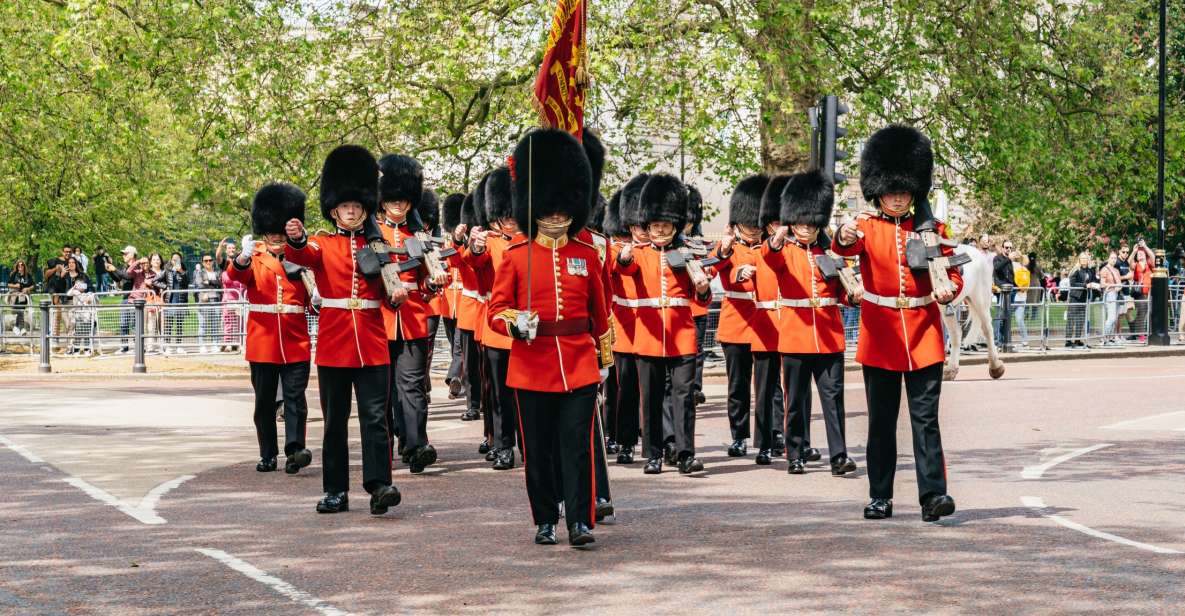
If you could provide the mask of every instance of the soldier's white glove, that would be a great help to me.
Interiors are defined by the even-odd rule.
[[[609,374],[609,368],[601,368],[599,372],[600,379],[600,383],[604,383],[607,381]]]
[[[256,243],[251,234],[248,234],[241,237],[241,250],[236,256],[234,260],[240,267],[246,267],[251,261]]]
[[[318,289],[314,288],[313,291],[312,296],[310,301],[311,305],[319,309],[322,304],[322,298],[320,294]]]

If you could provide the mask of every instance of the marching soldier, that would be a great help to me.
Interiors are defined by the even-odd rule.
[[[706,403],[706,397],[703,391],[703,372],[706,355],[705,346],[708,323],[709,305],[692,304],[692,310],[696,331],[696,340],[697,346],[695,379],[693,387],[693,395],[696,405]],[[695,186],[687,185],[688,193],[688,218],[681,231],[687,239],[699,243],[703,243],[701,224],[703,216],[703,201],[701,193]],[[709,271],[709,279],[715,275],[715,271]]]
[[[391,424],[398,432],[399,442],[398,452],[412,473],[419,473],[437,460],[437,453],[428,441],[426,430],[427,418],[426,381],[430,346],[433,341],[429,336],[430,300],[436,289],[447,284],[445,280],[429,280],[426,266],[422,265],[401,271],[400,278],[408,297],[398,305],[383,304],[381,308],[392,369],[389,400]],[[393,259],[406,263],[410,257],[405,246],[407,241],[428,230],[418,213],[424,194],[422,168],[418,162],[407,156],[389,154],[380,159],[379,199],[381,207],[375,218],[385,243],[394,249]]]
[[[774,415],[774,383],[777,379],[775,359],[778,341],[778,316],[777,291],[763,277],[760,298],[757,288],[761,243],[765,235],[761,221],[761,199],[771,179],[764,175],[753,175],[739,182],[730,199],[729,229],[716,252],[722,261],[718,269],[724,291],[717,334],[725,356],[728,385],[727,409],[733,441],[727,452],[730,457],[744,457],[747,453],[746,439],[750,436],[750,397],[752,385],[756,380],[757,464],[770,465],[776,427]]]
[[[912,268],[928,266],[909,257],[918,254],[919,233],[935,232],[945,238],[948,228],[931,216],[927,198],[932,183],[933,159],[930,140],[913,128],[893,124],[876,132],[866,143],[861,158],[860,181],[864,198],[876,205],[878,212],[843,224],[833,242],[836,254],[859,258],[864,287],[857,361],[862,364],[869,412],[867,459],[871,501],[863,513],[868,520],[892,517],[893,482],[896,468],[896,428],[902,385],[904,381],[913,435],[914,456],[923,521],[934,521],[955,511],[955,502],[947,493],[947,479],[938,421],[944,350],[944,339],[939,304],[950,303],[963,283],[956,267],[944,271],[955,289],[943,286],[936,290],[929,276]],[[936,256],[923,244],[920,251],[923,261]],[[953,253],[951,246],[941,245],[936,252],[945,257]]]
[[[468,242],[468,229],[480,226],[474,204],[475,194],[484,187],[484,179],[474,191],[466,196],[462,202],[459,224],[453,228],[453,240],[460,250],[463,257],[456,265],[461,287],[458,300],[457,319],[462,361],[462,371],[465,383],[466,410],[461,417],[461,421],[473,421],[481,419],[483,384],[482,351],[477,333],[480,329],[480,321],[486,299],[480,288],[477,274],[472,267]],[[488,443],[483,443],[483,447],[488,449]],[[486,454],[484,450],[478,453]]]
[[[609,203],[606,218],[607,229],[614,237],[610,261],[611,308],[614,326],[614,373],[617,393],[614,431],[620,450],[617,456],[617,464],[632,464],[634,460],[634,448],[638,444],[641,412],[638,357],[634,350],[637,321],[637,309],[633,306],[641,296],[637,278],[621,275],[619,257],[625,246],[639,247],[649,243],[643,221],[639,219],[637,209],[638,197],[649,175],[640,174],[629,181]]]
[[[602,446],[592,439],[597,388],[605,368],[611,364],[611,333],[601,278],[595,270],[599,259],[596,247],[573,238],[588,217],[591,175],[588,159],[580,144],[564,130],[547,129],[531,132],[517,145],[511,162],[514,168],[513,212],[521,229],[527,229],[530,239],[520,238],[507,250],[504,264],[498,271],[490,304],[490,330],[513,337],[506,377],[508,384],[515,389],[521,414],[528,495],[537,529],[536,544],[555,544],[559,501],[564,502],[570,546],[581,546],[594,542],[595,491],[592,468],[593,448]],[[562,484],[562,496],[555,491]]]
[[[518,430],[518,421],[513,392],[507,382],[507,368],[513,340],[507,335],[487,326],[481,334],[481,342],[485,350],[485,363],[490,394],[488,412],[490,453],[493,453],[493,470],[508,470],[515,467],[514,449]],[[487,231],[478,226],[470,234],[470,264],[477,271],[479,280],[489,280],[491,288],[499,270],[505,265],[505,254],[511,244],[524,239],[516,223],[511,203],[511,179],[509,169],[504,166],[495,169],[486,177],[483,202],[487,218],[492,229]]]
[[[243,236],[240,253],[227,265],[227,276],[245,285],[248,304],[247,334],[245,356],[250,365],[252,386],[255,392],[254,420],[261,458],[256,470],[262,472],[276,471],[278,450],[275,411],[277,386],[281,392],[285,435],[285,473],[294,474],[311,463],[312,455],[306,447],[307,404],[305,394],[309,379],[310,341],[305,313],[311,296],[302,279],[300,268],[284,261],[285,223],[292,219],[303,221],[306,197],[300,189],[289,184],[272,183],[264,186],[255,195],[251,210],[253,236]]]
[[[438,309],[449,343],[450,361],[445,381],[449,389],[449,399],[461,398],[465,390],[465,380],[462,342],[458,327],[460,302],[463,284],[460,259],[454,259],[449,264],[449,285],[439,294]],[[460,222],[461,208],[466,196],[460,193],[454,193],[445,198],[442,209],[442,230],[450,247],[459,248],[454,240],[453,235]]]
[[[847,455],[845,435],[844,386],[844,334],[839,302],[845,296],[833,259],[827,252],[829,243],[821,231],[829,222],[834,199],[834,187],[817,171],[792,176],[781,193],[781,226],[762,248],[763,259],[777,273],[782,307],[778,341],[788,404],[786,413],[789,474],[804,474],[806,454],[803,436],[807,432],[800,424],[811,420],[811,377],[818,389],[826,428],[832,476],[841,476],[856,470],[856,465]]]
[[[656,173],[648,179],[640,195],[640,218],[646,222],[650,244],[636,249],[627,243],[619,253],[616,268],[620,275],[632,277],[649,295],[631,301],[628,305],[638,309],[633,347],[639,356],[639,376],[643,413],[643,431],[648,460],[644,471],[647,475],[661,473],[664,450],[663,405],[667,372],[670,371],[675,456],[681,473],[686,474],[703,470],[703,464],[695,455],[694,431],[695,407],[692,389],[694,383],[696,344],[694,323],[691,310],[691,303],[707,304],[710,300],[710,283],[706,277],[693,280],[688,267],[672,266],[671,260],[682,264],[682,255],[672,256],[672,252],[684,247],[680,232],[687,217],[687,189],[676,177]]]
[[[440,278],[441,284],[433,283],[430,288],[431,292],[428,296],[428,349],[426,366],[431,367],[435,352],[435,343],[443,315],[445,314],[446,306],[443,292],[451,280],[451,265],[447,259],[441,263],[446,269]],[[444,240],[441,236],[441,204],[435,190],[425,188],[416,211],[425,230],[426,236],[443,245]],[[431,393],[432,387],[430,371],[427,367],[424,372],[425,402],[427,407],[432,403]],[[425,248],[435,250],[436,246],[426,246]]]
[[[328,154],[322,170],[320,200],[322,216],[336,226],[335,234],[309,238],[300,218],[290,218],[285,227],[287,238],[284,255],[289,261],[312,270],[323,301],[318,322],[318,350],[316,359],[321,403],[325,418],[323,452],[323,483],[326,494],[316,506],[319,513],[335,513],[348,510],[349,464],[347,426],[351,410],[351,388],[356,395],[362,440],[363,486],[371,495],[370,514],[381,515],[400,502],[400,493],[391,483],[390,436],[385,407],[389,388],[389,356],[380,304],[385,300],[397,305],[408,299],[406,289],[394,289],[387,294],[376,272],[360,272],[358,254],[371,240],[381,238],[369,219],[378,208],[378,166],[372,154],[361,146],[343,145]]]

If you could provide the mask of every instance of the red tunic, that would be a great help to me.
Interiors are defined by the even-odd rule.
[[[493,234],[487,238],[486,250],[478,256],[470,252],[470,262],[477,274],[479,290],[484,295],[488,297],[493,288],[497,273],[504,265],[506,252],[513,243],[524,241],[526,236],[517,232],[513,237],[502,234]],[[512,338],[497,331],[492,331],[487,327],[489,310],[488,304],[481,303],[475,336],[485,347],[507,350],[512,348]]]
[[[940,307],[934,302],[921,307],[900,309],[882,306],[862,301],[860,331],[856,360],[861,364],[896,371],[913,371],[944,361],[945,351]],[[879,214],[874,216],[862,216],[857,222],[857,229],[864,234],[853,245],[845,247],[839,244],[838,233],[833,243],[833,250],[843,257],[859,257],[864,290],[888,298],[916,298],[929,296],[933,290],[927,270],[915,272],[908,267],[905,252],[905,242],[915,235],[913,217],[894,218]],[[948,273],[952,282],[961,290],[963,282],[957,268],[951,268]],[[947,227],[940,222],[937,228],[940,235],[947,236]],[[942,247],[943,255],[953,254],[953,248]]]
[[[517,242],[508,247],[498,271],[489,305],[489,327],[486,332],[512,339],[506,382],[509,387],[544,392],[566,392],[599,382],[599,368],[612,364],[609,317],[605,304],[602,277],[598,271],[599,257],[597,249],[592,245],[562,237],[555,241],[542,236],[531,242],[519,235]],[[508,321],[513,322],[518,312],[527,307],[527,251],[532,251],[532,269],[530,291],[531,311],[537,313],[541,322],[577,321],[588,324],[588,330],[581,333],[538,337],[529,344],[523,340],[509,338]]]
[[[429,304],[432,295],[425,286],[426,268],[422,266],[399,274],[408,290],[408,298],[396,308],[391,306],[389,302],[382,302],[382,311],[387,340],[412,340],[428,337],[428,317],[434,314]],[[384,220],[377,224],[386,242],[392,247],[402,248],[406,239],[416,237],[407,223],[397,225]],[[400,255],[397,260],[407,261],[406,255]]]
[[[367,245],[362,233],[340,231],[334,235],[309,237],[304,245],[286,244],[285,257],[292,262],[312,270],[319,292],[324,300],[367,300],[381,304],[385,301],[381,280],[377,277],[370,279],[357,272],[355,251]],[[322,305],[318,321],[318,337],[316,365],[330,367],[360,367],[390,364],[386,335],[381,308],[336,308]]]
[[[830,305],[807,306],[783,305],[780,315],[777,351],[784,354],[826,354],[844,352],[845,344],[842,319],[838,302],[845,294],[838,279],[826,280],[814,261],[826,255],[825,250],[816,244],[807,249],[793,241],[787,241],[781,250],[773,251],[765,241],[761,249],[763,260],[777,275],[781,299],[796,303],[812,300]]]
[[[227,277],[245,285],[248,310],[245,358],[250,362],[281,364],[305,362],[311,360],[310,340],[305,309],[309,302],[308,292],[302,280],[289,280],[278,258],[261,247],[256,251],[247,267],[241,270],[232,258],[227,265]]]
[[[632,276],[622,275],[619,270],[621,266],[617,260],[623,246],[632,240],[623,241],[614,241],[610,249],[607,265],[610,277],[610,307],[613,318],[614,330],[613,351],[617,353],[633,353],[633,340],[637,318],[637,310],[625,304],[638,298],[638,280]]]
[[[751,344],[756,334],[750,324],[756,320],[759,310],[756,303],[755,286],[755,277],[741,283],[736,280],[737,270],[744,265],[751,265],[756,267],[758,259],[758,248],[738,241],[732,245],[732,253],[728,259],[722,259],[717,269],[724,292],[719,315],[716,339],[722,343],[739,344]]]
[[[632,301],[637,303],[637,319],[633,339],[634,354],[650,357],[675,357],[696,354],[696,333],[690,304],[708,305],[711,296],[704,298],[697,297],[687,270],[673,270],[667,265],[666,252],[649,245],[632,250],[633,261],[625,266],[618,264],[617,269],[621,275],[632,277],[640,290],[645,289],[647,294]]]
[[[457,300],[455,307],[458,328],[466,331],[475,332],[478,328],[478,323],[484,300],[479,289],[478,276],[471,264],[473,258],[467,247],[460,247],[461,259],[456,268],[460,287],[455,296]]]

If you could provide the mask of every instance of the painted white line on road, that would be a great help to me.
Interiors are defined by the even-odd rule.
[[[194,548],[198,552],[217,561],[255,581],[267,586],[277,593],[291,600],[314,610],[326,616],[348,616],[349,613],[336,608],[274,576],[269,574],[242,560],[221,550],[204,548]]]
[[[1022,479],[1040,479],[1046,471],[1057,465],[1072,459],[1103,448],[1114,445],[1107,443],[1094,445],[1071,451],[1039,465],[1025,467],[1021,473]]]
[[[1148,551],[1160,554],[1183,554],[1180,550],[1171,549],[1135,541],[1119,536],[1094,529],[1067,519],[1059,515],[1047,513],[1045,504],[1040,497],[1025,496],[1020,498],[1023,505],[1035,510],[1043,516],[1062,526],[1093,537]]]
[[[141,500],[138,508],[142,511],[151,513],[155,516],[155,509],[160,500],[165,494],[181,485],[183,483],[194,478],[194,475],[183,475],[163,483],[155,487],[146,494]]]
[[[147,511],[124,502],[102,489],[87,482],[80,478],[71,476],[63,479],[63,481],[79,489],[96,500],[115,508],[144,524],[151,525],[160,525],[168,523],[153,511]]]
[[[26,448],[18,444],[3,436],[0,436],[0,443],[7,447],[31,463],[38,464],[45,464],[44,460]]]
[[[1173,411],[1119,422],[1102,427],[1099,429],[1114,430],[1122,430],[1185,431],[1185,411]]]

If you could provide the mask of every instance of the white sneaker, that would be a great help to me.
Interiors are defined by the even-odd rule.
[[[179,346],[175,348],[175,353],[179,355],[183,355],[187,354],[186,348]]]

